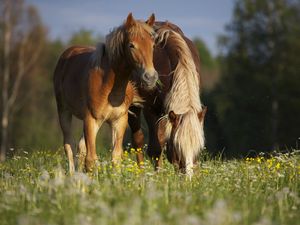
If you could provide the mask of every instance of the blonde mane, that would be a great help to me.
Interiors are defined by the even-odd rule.
[[[127,29],[126,28],[125,23],[120,26],[113,29],[106,37],[106,51],[107,51],[110,62],[113,62],[123,57],[125,52],[124,51],[124,43],[126,40],[126,36],[139,36],[144,37],[142,36],[149,33],[152,37],[155,33],[152,27],[148,26],[145,22],[137,20],[136,20],[134,25]]]
[[[190,50],[184,39],[177,33],[171,30],[162,28],[157,30],[158,35],[157,40],[165,45],[169,44],[171,48],[176,49],[176,54],[178,57],[178,63],[173,73],[172,87],[167,95],[164,103],[165,105],[166,113],[173,111],[177,114],[181,114],[180,123],[174,135],[173,142],[178,152],[177,153],[179,157],[187,161],[186,164],[191,163],[198,154],[204,147],[204,140],[203,123],[199,123],[198,113],[202,111],[202,106],[200,98],[199,76]],[[171,123],[168,120],[165,132],[166,137],[170,138],[172,127]],[[161,119],[167,119],[166,115]]]

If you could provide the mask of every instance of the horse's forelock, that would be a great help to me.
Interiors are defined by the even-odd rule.
[[[125,25],[123,24],[120,26],[113,29],[106,37],[106,43],[109,60],[112,62],[123,57],[124,55],[124,45],[127,36],[139,36],[143,37],[146,33],[147,34],[151,36],[154,35],[154,31],[152,27],[148,26],[145,22],[137,20],[135,24],[129,28],[127,30]]]

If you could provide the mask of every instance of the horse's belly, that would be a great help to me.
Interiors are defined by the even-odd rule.
[[[64,89],[64,96],[65,102],[67,107],[71,113],[77,117],[77,118],[82,119],[84,118],[84,114],[86,107],[87,107],[85,98],[84,98],[82,89],[79,84],[75,89],[73,85],[72,88],[69,88],[67,84]]]

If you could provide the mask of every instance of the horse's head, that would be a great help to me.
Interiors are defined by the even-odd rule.
[[[155,33],[153,29],[153,25],[155,21],[155,17],[153,13],[146,22],[140,21],[134,19],[131,13],[130,13],[127,18],[124,25],[127,35],[125,43],[125,54],[129,61],[133,67],[132,79],[136,82],[142,87],[149,90],[154,88],[158,79],[158,74],[154,67],[153,62],[153,55],[155,40]]]
[[[168,115],[168,120],[171,125],[168,136],[167,140],[167,155],[170,162],[178,164],[179,168],[184,171],[188,168],[188,164],[193,162],[195,156],[200,150],[204,148],[204,135],[203,128],[204,120],[207,109],[207,107],[203,107],[201,111],[197,113],[189,112],[192,114],[176,114],[174,111],[170,111]]]

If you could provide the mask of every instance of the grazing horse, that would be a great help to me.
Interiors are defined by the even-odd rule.
[[[64,149],[69,162],[69,170],[71,174],[75,170],[71,145],[71,121],[73,115],[83,121],[83,135],[79,143],[79,156],[78,163],[80,171],[85,166],[86,171],[92,171],[97,161],[96,147],[95,142],[97,133],[103,122],[108,122],[112,129],[113,144],[112,159],[112,163],[119,163],[123,152],[122,143],[125,130],[127,126],[129,105],[136,103],[141,102],[134,85],[131,80],[135,81],[140,84],[145,88],[150,90],[154,88],[158,78],[158,75],[153,65],[153,51],[155,32],[154,34],[153,26],[155,18],[153,13],[146,22],[133,19],[131,12],[124,23],[107,35],[105,43],[98,44],[96,48],[92,47],[85,47],[73,46],[64,51],[60,57],[54,73],[54,86],[60,125],[62,130],[63,136]]]
[[[154,160],[156,169],[161,166],[161,152],[165,145],[167,150],[167,157],[170,162],[183,172],[192,175],[193,171],[193,164],[201,149],[204,149],[204,137],[203,124],[206,108],[202,106],[200,98],[200,60],[197,50],[192,41],[185,37],[180,28],[173,24],[168,22],[156,22],[154,26],[157,36],[157,44],[154,51],[153,61],[155,67],[159,74],[159,78],[161,83],[160,88],[151,91],[139,88],[139,94],[145,99],[143,112],[149,129],[149,144],[147,152],[150,157]],[[142,148],[144,143],[144,136],[140,125],[141,121],[140,117],[141,109],[133,106],[131,109],[137,116],[129,115],[129,124],[132,130],[133,144],[135,148]],[[143,153],[138,151],[137,156],[138,163],[143,160]]]

